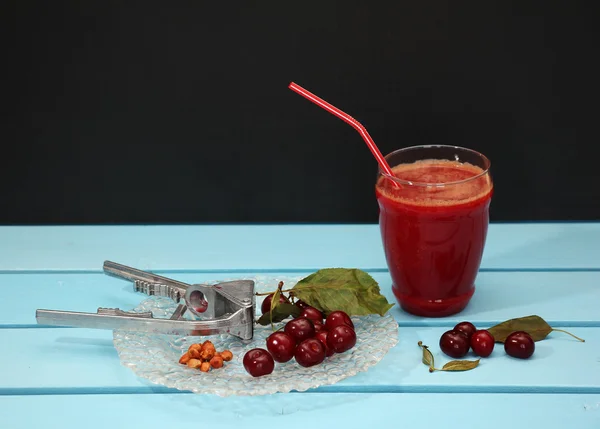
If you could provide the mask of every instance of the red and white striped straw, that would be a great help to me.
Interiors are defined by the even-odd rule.
[[[315,95],[293,82],[290,82],[289,88],[339,118],[346,122],[356,129],[362,137],[383,171],[388,175],[395,178],[395,176],[389,165],[383,156],[375,143],[364,126],[351,116]]]

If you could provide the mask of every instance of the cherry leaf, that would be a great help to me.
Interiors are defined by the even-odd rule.
[[[563,332],[573,337],[582,342],[586,341],[564,330],[552,328],[544,319],[536,315],[526,316],[507,320],[488,329],[489,332],[493,335],[496,342],[503,343],[505,342],[507,337],[513,332],[518,331],[523,331],[528,333],[534,341],[540,341],[546,338],[552,331]]]
[[[301,315],[302,309],[294,304],[284,303],[280,303],[273,308],[272,308],[270,312],[262,314],[257,321],[257,323],[263,326],[266,326],[270,324],[280,322],[290,317],[298,317]]]
[[[357,316],[375,314],[384,315],[395,304],[390,304],[380,292],[379,284],[367,273],[359,269],[327,268],[318,271],[302,279],[291,289],[290,294],[327,314],[333,311],[340,310],[345,312],[350,316]]]
[[[422,360],[423,364],[429,366],[429,371],[432,372],[435,370],[434,363],[434,357],[427,345],[423,345],[421,341],[420,340],[418,344],[422,349],[423,353]]]
[[[475,360],[457,360],[451,361],[445,364],[440,370],[443,371],[463,371],[470,370],[475,368],[479,365],[480,359]]]

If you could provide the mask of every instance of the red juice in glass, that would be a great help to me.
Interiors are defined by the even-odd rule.
[[[475,281],[482,258],[489,222],[489,208],[493,190],[493,183],[489,172],[490,162],[485,156],[472,150],[451,146],[418,146],[398,150],[385,157],[396,177],[391,179],[380,170],[375,191],[380,210],[379,222],[386,259],[393,283],[392,288],[398,302],[405,311],[419,316],[432,317],[448,316],[463,311],[475,291]]]

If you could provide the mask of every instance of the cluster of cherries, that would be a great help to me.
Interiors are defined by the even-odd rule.
[[[309,367],[322,363],[326,358],[336,353],[343,353],[354,347],[357,339],[353,323],[348,314],[342,311],[333,311],[325,317],[321,311],[299,300],[295,304],[302,309],[302,313],[297,317],[285,323],[283,330],[274,331],[266,340],[266,348],[255,348],[245,353],[243,360],[243,364],[246,371],[255,378],[273,373],[275,362],[284,363],[294,359],[300,366]],[[261,310],[264,314],[270,311],[272,295],[268,295],[263,302]],[[281,297],[280,302],[284,302],[285,298]]]
[[[495,339],[491,333],[484,329],[477,329],[471,322],[465,321],[459,323],[451,330],[445,332],[441,337],[439,343],[441,350],[447,355],[454,358],[463,358],[471,348],[477,356],[484,357],[490,356],[494,348],[495,343]],[[522,359],[527,359],[533,355],[535,348],[535,343],[531,336],[525,331],[515,331],[508,335],[504,343],[505,352],[510,356]]]

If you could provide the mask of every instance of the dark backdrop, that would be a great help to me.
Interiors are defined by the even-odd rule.
[[[219,1],[20,1],[6,2],[2,17],[10,49],[6,49],[2,124],[3,162],[0,170],[1,224],[30,224],[261,222],[377,222],[377,206],[372,193],[377,165],[355,130],[286,88],[292,80],[353,115],[365,125],[384,153],[403,146],[431,143],[463,145],[486,153],[492,160],[496,191],[491,210],[492,221],[600,219],[599,143],[597,125],[599,97],[598,34],[593,29],[593,1],[480,1],[476,2],[408,1],[363,2]]]

